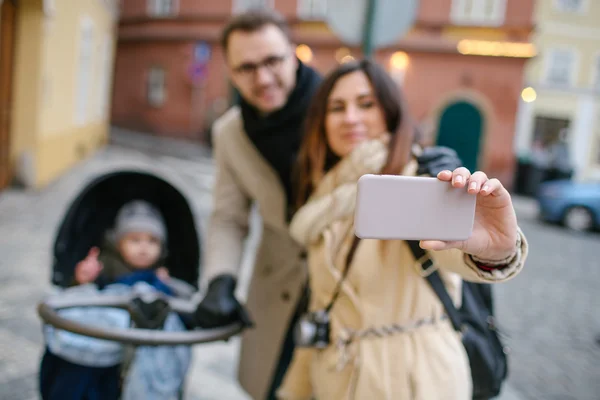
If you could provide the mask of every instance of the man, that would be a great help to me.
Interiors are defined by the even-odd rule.
[[[303,249],[289,236],[288,228],[294,197],[292,178],[296,156],[302,137],[302,125],[311,97],[321,80],[317,73],[297,59],[287,24],[281,16],[270,10],[248,12],[234,17],[224,30],[222,40],[229,77],[241,96],[240,106],[233,107],[215,122],[213,132],[214,154],[217,170],[214,192],[214,207],[210,220],[205,244],[204,279],[209,282],[207,294],[196,311],[197,325],[206,328],[215,327],[238,321],[251,325],[250,319],[234,295],[243,249],[243,244],[248,232],[248,217],[251,203],[257,204],[263,223],[262,236],[248,293],[247,306],[253,319],[254,328],[246,332],[243,337],[239,369],[239,382],[253,399],[273,399],[289,362],[293,348],[290,330],[302,310],[301,301],[307,275]],[[420,160],[421,167],[438,170],[459,167],[455,153],[431,148]]]

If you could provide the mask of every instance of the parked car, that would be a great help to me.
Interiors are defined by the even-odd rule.
[[[600,228],[600,182],[581,182],[566,180],[558,180],[542,183],[540,186],[536,196],[537,201],[541,218],[546,221],[562,224],[570,229],[578,231],[587,231]]]

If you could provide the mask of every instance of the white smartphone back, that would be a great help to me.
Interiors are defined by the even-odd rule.
[[[366,239],[435,240],[451,241],[468,239],[472,233],[476,201],[476,196],[468,193],[466,188],[453,188],[449,182],[442,182],[436,178],[426,177],[413,177],[389,175],[369,175],[361,176],[358,182],[357,199],[355,214],[355,234],[360,238]]]

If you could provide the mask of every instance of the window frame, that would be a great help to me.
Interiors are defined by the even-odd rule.
[[[74,113],[75,125],[80,126],[85,125],[88,121],[90,117],[89,111],[91,94],[93,89],[93,83],[95,43],[95,28],[93,20],[89,16],[85,15],[80,18],[79,25],[78,45],[76,57],[77,72],[75,76],[75,108]],[[89,42],[86,41],[89,36]]]
[[[244,12],[255,7],[254,3],[249,5],[245,3],[253,3],[257,1],[257,0],[232,0],[232,13],[235,14]],[[263,3],[262,7],[267,8],[274,8],[275,0],[259,0]]]
[[[166,103],[167,93],[167,71],[163,66],[159,65],[152,65],[147,69],[146,84],[146,98],[147,104],[154,108],[160,108]],[[153,82],[154,77],[153,75],[158,72],[162,73],[161,80],[162,80],[160,88],[160,95],[156,95],[153,91],[157,88],[153,85],[157,82]]]
[[[495,26],[502,26],[506,19],[507,0],[453,0],[451,6],[450,19],[454,24],[458,25]],[[485,6],[487,2],[493,2],[495,11],[489,15],[485,15]],[[471,4],[471,11],[470,15],[467,15],[466,10],[468,4]],[[482,14],[477,16],[473,9],[479,9]]]
[[[555,47],[547,49],[544,58],[543,82],[548,85],[559,87],[573,87],[577,86],[580,58],[579,53],[575,48],[564,47]],[[569,73],[567,84],[557,83],[550,80],[550,73],[552,69],[552,65],[553,55],[559,52],[566,52],[572,54],[572,67]]]
[[[147,0],[147,14],[154,18],[167,18],[176,16],[179,12],[179,0]],[[161,6],[165,1],[169,1],[171,5],[170,12],[163,12]]]
[[[310,21],[321,21],[327,19],[327,13],[329,5],[327,0],[297,0],[297,14],[300,19]],[[315,12],[315,8],[319,9],[319,6],[316,7],[314,6],[319,3],[323,3],[324,11],[319,12]]]
[[[581,0],[581,5],[580,9],[571,11],[572,10],[567,10],[563,8],[562,7],[560,2],[564,0],[553,0],[553,4],[554,10],[560,13],[571,14],[583,14],[588,11],[589,5],[589,0]]]

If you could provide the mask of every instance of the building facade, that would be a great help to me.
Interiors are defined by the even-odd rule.
[[[535,15],[537,28],[534,39],[540,54],[527,67],[519,114],[515,148],[522,160],[545,166],[553,162],[573,170],[575,179],[600,179],[600,2],[591,0],[538,0]],[[557,148],[563,148],[562,152],[552,152]]]
[[[1,0],[0,17],[0,188],[16,181],[28,187],[38,188],[50,182],[107,141],[110,113],[109,106],[115,45],[118,6],[116,0]]]
[[[535,49],[529,41],[533,26],[533,0],[421,0],[416,21],[410,32],[389,48],[377,50],[375,57],[385,66],[404,89],[412,112],[419,122],[426,143],[439,143],[456,148],[469,169],[483,169],[511,186],[515,163],[513,145],[515,119],[522,87],[525,62],[535,55]],[[273,7],[290,21],[299,58],[325,73],[346,60],[361,57],[361,49],[343,44],[325,22],[328,9],[327,0],[225,0],[218,2],[207,0],[126,0],[121,11],[112,114],[114,125],[156,134],[205,141],[207,128],[231,103],[232,97],[223,66],[224,60],[218,41],[223,24],[233,14],[255,6]]]

